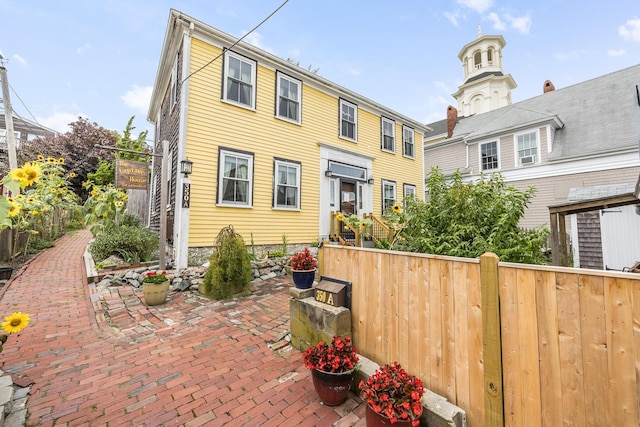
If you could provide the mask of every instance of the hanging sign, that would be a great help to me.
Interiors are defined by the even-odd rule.
[[[148,185],[149,168],[147,163],[120,159],[117,159],[116,166],[116,183],[118,188],[131,189],[147,189]]]

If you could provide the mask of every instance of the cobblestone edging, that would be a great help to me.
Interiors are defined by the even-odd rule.
[[[11,375],[0,370],[0,427],[21,427],[25,425],[27,412],[26,404],[31,387],[30,385],[23,387],[13,382]]]

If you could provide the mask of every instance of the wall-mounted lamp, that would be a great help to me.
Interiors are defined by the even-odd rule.
[[[325,176],[330,178],[331,176],[332,178],[332,171],[330,170],[326,170],[325,172]]]
[[[187,159],[180,161],[180,172],[184,174],[186,178],[187,177],[192,173],[193,162]]]
[[[374,178],[370,177],[367,181],[368,184],[374,184]]]

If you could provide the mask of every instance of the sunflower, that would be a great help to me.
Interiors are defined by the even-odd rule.
[[[362,221],[359,225],[361,229],[362,228],[364,231],[367,227],[367,224],[363,222]]]
[[[8,196],[7,198],[6,196],[6,200],[10,203],[14,202],[14,199],[12,197]]]
[[[35,162],[26,162],[22,168],[26,177],[26,181],[25,183],[27,187],[38,181],[42,172],[41,168],[39,163]]]
[[[5,317],[5,320],[2,324],[2,329],[6,332],[10,334],[19,332],[26,327],[27,327],[30,320],[30,318],[28,314],[20,312],[15,312],[11,315]]]
[[[16,196],[16,200],[21,201],[25,199],[24,195],[23,194],[19,194]]]
[[[394,204],[391,208],[391,210],[395,213],[399,213],[403,210],[402,209],[399,204]]]
[[[34,197],[30,197],[27,199],[27,203],[34,203],[36,200],[36,198]]]
[[[344,221],[345,219],[344,215],[340,212],[337,212],[335,216],[338,221]]]
[[[37,158],[38,161],[43,161],[45,160],[44,156],[40,155],[38,155]]]
[[[51,193],[55,194],[58,190],[56,187],[51,187],[50,190]]]
[[[14,201],[15,202],[12,202],[7,215],[9,217],[13,217],[19,214],[22,206],[18,203]]]
[[[65,161],[64,158],[59,158],[58,160],[58,164],[62,164],[60,165],[64,164]]]
[[[121,201],[118,201],[114,202],[114,204],[116,207],[120,207],[124,206],[124,203]]]
[[[76,173],[72,172],[69,174],[69,178],[75,178],[77,176]]]
[[[99,193],[100,192],[96,189],[92,190],[90,194],[93,196],[97,196]]]
[[[26,184],[28,177],[24,169],[22,168],[14,168],[16,169],[12,169],[9,173],[10,177],[16,181],[20,181],[21,187],[22,185],[26,186],[28,184]]]
[[[57,160],[55,158],[49,157],[48,156],[47,161],[48,163],[53,164],[53,163],[57,163]]]

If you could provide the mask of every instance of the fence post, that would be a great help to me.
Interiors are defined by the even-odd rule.
[[[499,295],[498,256],[493,253],[485,253],[480,258],[481,291],[482,297],[483,350],[484,358],[484,381],[485,427],[504,427],[504,408],[502,374],[502,359],[500,306]]]
[[[324,249],[325,243],[326,242],[322,241],[318,248],[317,263],[318,275],[318,279],[319,281],[319,277],[323,275],[324,267],[323,263],[324,259]]]

